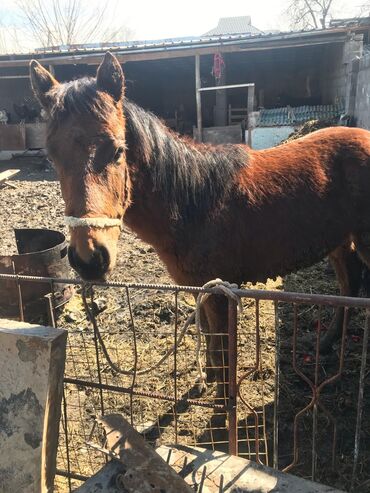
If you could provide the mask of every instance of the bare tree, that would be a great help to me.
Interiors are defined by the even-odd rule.
[[[113,5],[111,0],[100,2],[95,6],[88,0],[16,0],[17,5],[22,14],[24,21],[24,28],[29,31],[32,37],[41,48],[54,45],[67,45],[93,42],[102,42],[116,39],[120,34],[122,42],[133,35],[133,31],[126,27],[123,22],[117,21],[118,16],[116,11],[117,5]]]
[[[358,15],[359,17],[370,16],[370,1],[363,3],[358,6]]]
[[[290,20],[291,27],[295,29],[315,29],[320,28],[325,29],[328,25],[331,11],[336,0],[290,0],[286,13]]]

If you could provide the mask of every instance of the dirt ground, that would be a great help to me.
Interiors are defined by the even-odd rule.
[[[294,416],[309,403],[312,393],[307,385],[294,371],[292,365],[292,305],[279,303],[276,314],[273,303],[264,301],[260,303],[259,318],[261,337],[261,366],[242,383],[241,392],[248,404],[240,404],[238,420],[240,449],[242,455],[255,458],[256,448],[254,416],[258,416],[260,458],[272,465],[273,408],[275,385],[275,322],[279,325],[281,336],[279,426],[279,466],[284,467],[292,462],[292,437]],[[154,443],[171,443],[177,438],[179,443],[200,444],[227,449],[227,437],[222,429],[216,431],[211,423],[212,409],[181,403],[175,407],[163,400],[134,397],[131,402],[129,396],[107,391],[100,394],[98,390],[67,385],[66,390],[69,453],[72,471],[81,475],[91,475],[104,463],[101,455],[86,444],[94,416],[101,413],[102,401],[105,412],[123,412]],[[157,362],[172,344],[175,321],[175,295],[154,288],[129,291],[131,311],[125,289],[96,289],[96,317],[105,343],[114,363],[121,368],[131,369],[133,365],[133,343],[137,346],[139,370]],[[323,389],[317,419],[317,479],[333,486],[349,489],[352,466],[364,314],[359,312],[352,319],[346,345],[344,373],[341,379]],[[44,227],[67,232],[63,222],[63,204],[54,172],[40,165],[30,167],[22,162],[23,170],[8,186],[0,187],[0,254],[15,253],[13,227]],[[200,396],[195,382],[198,374],[194,359],[196,336],[193,326],[179,347],[176,365],[172,357],[157,370],[137,378],[136,385],[140,391],[183,396],[210,402],[214,399],[214,386],[210,385],[206,393]],[[94,333],[84,311],[79,291],[59,317],[58,324],[69,329],[69,341],[66,376],[83,380],[98,381]],[[171,281],[154,250],[124,229],[119,245],[118,264],[112,279],[130,282],[167,283]],[[290,291],[335,294],[337,289],[333,273],[325,260],[311,268],[256,286],[262,289],[283,289]],[[255,359],[256,306],[253,300],[246,299],[239,323],[238,345],[240,374],[253,367]],[[307,340],[314,340],[318,323],[318,307],[299,306],[299,341],[298,362],[304,373],[311,377],[314,365],[314,354]],[[361,451],[354,492],[370,492],[370,389],[367,381],[361,438]],[[298,463],[291,471],[309,478],[311,472],[313,431],[311,410],[298,421]],[[112,369],[99,349],[99,360],[103,384],[130,386],[131,378]],[[338,344],[329,356],[321,358],[319,376],[323,381],[338,370]],[[182,325],[194,308],[192,296],[180,294],[178,298],[178,327]],[[65,422],[62,423],[58,468],[66,470]],[[337,436],[334,468],[331,455],[334,420],[337,426]],[[334,312],[323,308],[322,319],[324,328],[329,324]],[[132,338],[131,312],[135,321],[136,341]],[[58,480],[59,491],[67,491],[65,480]],[[174,371],[178,380],[174,387]]]

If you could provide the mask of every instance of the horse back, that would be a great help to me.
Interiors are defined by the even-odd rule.
[[[329,127],[315,132],[291,142],[285,143],[273,148],[260,151],[250,151],[250,158],[249,165],[242,170],[238,178],[241,186],[250,197],[251,203],[265,197],[292,195],[296,192],[307,190],[322,196],[336,188],[339,193],[349,192],[355,196],[362,193],[365,186],[368,193],[370,189],[370,132],[366,129],[343,127]]]

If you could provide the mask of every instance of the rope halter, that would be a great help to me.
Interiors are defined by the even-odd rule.
[[[71,228],[84,227],[90,227],[104,229],[102,228],[117,227],[122,227],[122,220],[117,218],[99,217],[88,217],[84,218],[69,216],[65,216],[64,220],[66,225]]]

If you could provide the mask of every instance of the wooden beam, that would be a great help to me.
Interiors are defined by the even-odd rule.
[[[201,98],[201,94],[200,92],[201,88],[200,65],[200,55],[195,55],[195,76],[196,96],[197,118],[197,134],[198,134],[197,138],[198,142],[202,142],[202,117]]]
[[[208,91],[213,90],[230,89],[255,86],[254,85],[254,83],[247,83],[243,84],[225,85],[219,86],[215,86],[199,88],[198,91]]]
[[[247,116],[248,140],[248,144],[251,148],[252,144],[252,132],[251,119],[251,115],[254,109],[255,86],[253,83],[252,85],[248,87],[247,104]]]
[[[29,75],[0,75],[0,79],[29,79]]]
[[[96,475],[90,479],[75,492],[78,493],[90,493],[98,490],[106,493],[119,490],[108,487],[116,483],[117,472],[120,476],[120,490],[130,493],[155,491],[153,492],[180,493],[192,493],[193,491],[190,487],[160,456],[128,422],[124,417],[116,413],[97,418],[96,422],[104,427],[106,438],[106,452],[114,458],[113,464],[109,463]]]
[[[2,183],[8,180],[20,172],[20,169],[9,169],[0,173],[0,183]]]

